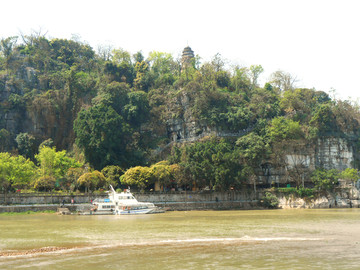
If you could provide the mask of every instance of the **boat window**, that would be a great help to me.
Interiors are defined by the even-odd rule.
[[[113,205],[102,205],[101,208],[104,209],[115,208],[115,206]]]

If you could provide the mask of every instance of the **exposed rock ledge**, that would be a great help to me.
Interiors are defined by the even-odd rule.
[[[307,199],[299,198],[292,196],[287,197],[283,196],[279,197],[279,207],[285,209],[293,209],[298,208],[310,209],[315,208],[313,209],[320,208],[360,208],[360,192],[355,187],[346,191],[339,192],[331,195],[325,196],[320,197],[315,199]]]

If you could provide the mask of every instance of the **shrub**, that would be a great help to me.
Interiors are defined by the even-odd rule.
[[[290,187],[286,187],[288,188],[277,188],[275,192],[280,193],[286,196],[291,194],[292,195],[302,198],[309,197],[307,198],[311,198],[314,196],[315,190],[311,188],[305,188],[299,187],[301,188]]]
[[[265,197],[262,198],[262,202],[261,200],[263,206],[270,209],[274,209],[278,208],[279,202],[278,198],[273,194],[269,192],[266,192]]]
[[[42,176],[35,181],[34,186],[35,189],[40,191],[44,191],[51,190],[55,187],[55,183],[56,181],[54,177],[50,176]]]

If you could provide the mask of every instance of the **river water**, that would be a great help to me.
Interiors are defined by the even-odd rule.
[[[324,209],[320,210],[269,210],[247,211],[204,211],[170,212],[162,214],[130,216],[59,216],[55,214],[39,214],[8,216],[0,216],[0,269],[154,269],[158,270],[163,269],[360,269],[360,209]],[[40,252],[46,247],[56,247],[61,249],[51,252]]]

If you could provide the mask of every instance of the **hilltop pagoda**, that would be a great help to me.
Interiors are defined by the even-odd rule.
[[[195,58],[194,53],[194,51],[188,46],[186,47],[185,47],[182,53],[181,64],[182,70],[186,68],[189,65],[193,65],[193,59]]]

